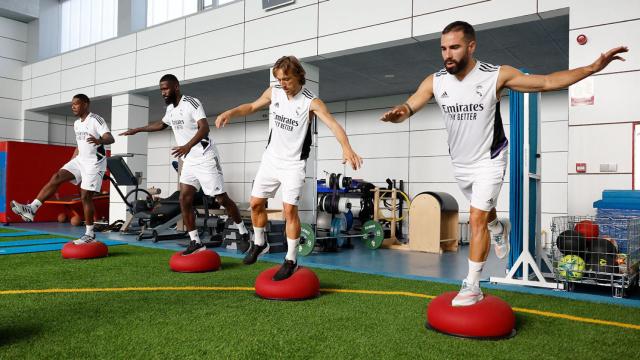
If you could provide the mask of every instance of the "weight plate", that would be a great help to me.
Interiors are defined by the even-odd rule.
[[[346,239],[344,237],[344,233],[342,232],[346,230],[346,222],[343,216],[337,216],[333,218],[331,223],[330,236],[335,238],[338,246],[340,247],[344,245]]]
[[[310,224],[302,223],[301,228],[300,241],[297,249],[299,254],[303,256],[307,256],[307,255],[311,254],[315,246],[316,239],[315,238],[315,233],[313,229]]]
[[[369,220],[362,226],[361,232],[363,241],[366,246],[370,249],[377,249],[381,246],[384,239],[384,232],[381,225],[377,221]]]

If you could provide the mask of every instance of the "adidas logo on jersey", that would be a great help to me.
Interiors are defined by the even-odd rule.
[[[441,95],[440,97],[443,98],[447,98],[449,97],[446,91],[444,91]]]

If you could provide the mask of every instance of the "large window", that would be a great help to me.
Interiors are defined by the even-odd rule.
[[[117,36],[117,19],[118,13],[117,0],[61,0],[61,51],[64,52]]]
[[[199,7],[199,0],[147,0],[147,27],[151,26],[191,14],[196,13]]]
[[[213,8],[228,4],[240,0],[147,0],[147,27],[192,14],[204,9]]]

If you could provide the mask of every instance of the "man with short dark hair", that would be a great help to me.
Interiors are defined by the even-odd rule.
[[[216,146],[210,134],[210,130],[203,107],[200,101],[196,98],[181,94],[179,80],[172,74],[167,74],[161,77],[159,84],[161,94],[167,106],[165,115],[162,120],[151,123],[146,126],[125,131],[119,135],[124,136],[133,135],[139,132],[157,132],[171,126],[178,146],[171,149],[173,156],[184,159],[179,181],[180,185],[180,202],[183,221],[190,237],[190,242],[183,254],[187,255],[207,249],[202,243],[195,225],[195,218],[193,208],[193,201],[196,193],[201,186],[205,195],[213,196],[219,204],[223,206],[237,227],[242,238],[239,246],[248,245],[249,235],[234,201],[229,197],[224,189],[224,182],[220,159]]]
[[[277,60],[272,70],[274,77],[278,80],[278,84],[268,88],[258,99],[251,103],[244,104],[220,114],[216,120],[216,127],[222,127],[234,117],[249,115],[269,105],[269,140],[253,185],[250,203],[254,233],[254,241],[243,261],[247,265],[255,263],[258,257],[269,251],[269,245],[264,236],[265,227],[267,223],[266,200],[273,197],[280,186],[282,186],[283,210],[286,221],[286,231],[288,250],[283,264],[273,278],[277,281],[283,280],[291,276],[297,268],[297,250],[301,229],[298,208],[306,173],[306,160],[310,153],[312,143],[311,126],[312,115],[319,117],[335,135],[343,150],[343,163],[349,162],[354,171],[361,167],[362,160],[352,149],[344,130],[330,113],[323,101],[318,98],[305,85],[305,71],[298,59],[293,56],[284,56]]]
[[[93,201],[94,194],[100,191],[104,174],[106,170],[106,154],[105,145],[113,144],[114,140],[104,119],[96,114],[89,112],[90,100],[85,94],[77,94],[72,98],[71,109],[74,115],[78,117],[74,124],[77,146],[71,160],[64,165],[49,181],[40,191],[35,199],[29,204],[21,204],[15,201],[11,201],[11,208],[13,212],[21,216],[23,220],[30,222],[34,219],[36,212],[43,202],[50,198],[61,184],[67,181],[80,185],[86,228],[85,234],[78,239],[74,240],[74,244],[85,244],[95,241],[94,224],[94,215],[95,209]]]
[[[490,236],[495,245],[494,249],[498,258],[504,258],[509,252],[509,223],[498,220],[495,208],[506,170],[508,141],[505,135],[500,115],[499,98],[501,91],[505,88],[523,92],[540,92],[565,88],[603,69],[613,60],[624,60],[618,54],[628,51],[627,47],[622,46],[609,50],[590,65],[570,70],[556,72],[548,75],[526,75],[508,65],[497,66],[474,59],[473,55],[476,48],[475,31],[471,25],[462,21],[456,21],[446,26],[442,32],[441,41],[441,52],[445,67],[425,79],[414,94],[403,104],[397,106],[383,115],[381,120],[396,123],[402,122],[418,111],[434,96],[442,111],[448,134],[448,142],[454,170],[454,175],[463,194],[470,202],[471,247],[469,257],[469,271],[460,291],[451,304],[455,306],[465,306],[474,304],[484,298],[479,285],[480,276],[489,251]]]

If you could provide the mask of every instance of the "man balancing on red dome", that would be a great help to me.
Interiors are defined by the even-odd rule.
[[[296,57],[288,56],[279,58],[273,67],[273,75],[278,80],[278,84],[268,88],[258,99],[251,103],[244,104],[220,114],[216,120],[216,127],[222,127],[234,117],[249,115],[269,105],[269,140],[253,185],[250,203],[254,234],[254,242],[244,258],[244,263],[248,265],[256,262],[258,256],[268,252],[269,244],[265,241],[264,230],[267,223],[266,204],[267,199],[273,197],[282,184],[283,210],[286,221],[286,232],[288,248],[284,263],[272,279],[278,281],[289,278],[297,268],[297,251],[301,230],[298,207],[305,179],[306,160],[309,155],[311,147],[311,116],[318,116],[335,135],[343,150],[343,163],[349,162],[354,171],[361,167],[362,160],[352,149],[344,130],[330,113],[323,101],[318,98],[305,86],[305,71]]]
[[[494,242],[495,254],[502,259],[509,253],[509,222],[497,220],[495,208],[506,170],[508,145],[499,111],[499,94],[505,88],[523,92],[538,92],[563,89],[603,69],[613,60],[625,60],[618,55],[629,50],[623,46],[614,48],[603,54],[590,65],[547,75],[526,75],[509,65],[495,66],[475,59],[476,40],[474,28],[466,22],[456,21],[446,26],[442,32],[441,41],[441,51],[444,62],[444,68],[426,77],[417,90],[406,102],[385,113],[380,120],[395,123],[402,122],[421,109],[434,96],[442,112],[448,135],[448,142],[456,180],[463,194],[470,202],[470,220],[471,234],[468,275],[463,281],[461,290],[452,302],[453,306],[473,305],[484,298],[479,285],[479,279],[489,251],[490,239]]]

